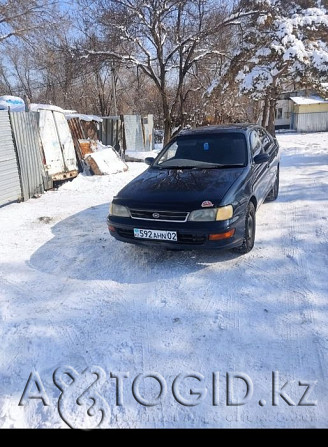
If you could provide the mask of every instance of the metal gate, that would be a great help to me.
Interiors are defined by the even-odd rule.
[[[22,193],[19,172],[17,157],[13,140],[9,114],[7,111],[0,111],[0,206],[7,204],[11,202],[22,200]]]

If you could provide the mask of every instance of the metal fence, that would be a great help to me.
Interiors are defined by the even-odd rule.
[[[46,180],[46,176],[40,150],[40,142],[38,130],[38,126],[36,113],[30,112],[10,112],[10,117],[15,145],[17,152],[20,171],[20,175],[23,198],[25,201],[34,196],[44,192]]]
[[[100,125],[99,134],[99,138],[102,143],[107,146],[112,146],[116,151],[120,152],[124,149],[124,145],[123,138],[124,140],[123,131],[123,116],[109,116],[107,117],[102,117],[102,121]]]
[[[143,129],[141,115],[124,115],[125,142],[125,151],[145,151]]]
[[[116,151],[122,155],[126,151],[140,152],[153,150],[154,146],[154,126],[153,115],[148,115],[145,117],[138,115],[121,115],[119,116],[114,116],[102,117],[102,121],[99,130],[99,138],[103,144],[112,146]]]
[[[83,156],[82,149],[82,144],[92,139],[100,139],[105,146],[112,146],[123,158],[125,150],[140,151],[150,151],[153,146],[153,119],[151,114],[143,118],[138,115],[131,115],[103,117],[101,125],[92,121],[86,122],[71,119],[68,124],[64,114],[49,110],[41,110],[37,112],[20,112],[0,111],[0,206],[16,201],[27,200],[32,197],[40,194],[52,187],[54,180],[62,180],[75,177],[78,173]]]
[[[22,200],[22,193],[17,156],[14,143],[9,115],[8,111],[0,111],[0,207],[11,202]]]

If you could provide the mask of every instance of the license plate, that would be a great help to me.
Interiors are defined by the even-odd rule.
[[[144,239],[161,240],[173,242],[177,242],[177,232],[171,231],[152,230],[142,229],[134,229],[134,237]]]

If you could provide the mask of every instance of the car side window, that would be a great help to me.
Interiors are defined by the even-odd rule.
[[[272,141],[268,133],[263,129],[259,129],[258,131],[261,142],[262,147],[265,152],[266,152],[269,150],[272,143]]]
[[[261,152],[262,147],[261,146],[261,142],[260,137],[257,131],[253,130],[250,135],[250,142],[252,155],[253,157],[257,155]]]

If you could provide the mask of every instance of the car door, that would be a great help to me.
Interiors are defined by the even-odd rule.
[[[263,128],[258,128],[258,132],[261,143],[262,148],[262,152],[269,154],[269,160],[267,166],[267,193],[269,192],[273,185],[275,181],[277,168],[278,164],[277,159],[278,149],[278,145],[275,141],[273,137]]]
[[[268,179],[268,171],[269,163],[265,162],[260,164],[256,164],[252,161],[253,193],[255,194],[258,204],[258,206],[264,201],[269,190],[268,187],[269,182]],[[254,160],[255,156],[256,156],[264,152],[263,143],[259,132],[260,128],[254,128],[250,134],[250,144],[252,160]]]

